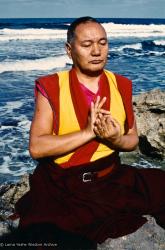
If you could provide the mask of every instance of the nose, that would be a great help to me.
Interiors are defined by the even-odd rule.
[[[94,43],[92,47],[92,53],[90,53],[94,56],[99,56],[100,54],[100,48],[98,44]]]

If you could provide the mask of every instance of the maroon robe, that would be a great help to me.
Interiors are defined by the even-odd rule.
[[[33,224],[42,223],[53,223],[62,229],[82,235],[96,242],[100,243],[109,238],[116,238],[134,232],[147,221],[143,215],[149,214],[154,216],[159,225],[165,228],[165,172],[157,169],[139,169],[124,165],[121,165],[117,152],[111,155],[93,162],[65,169],[56,164],[49,158],[39,160],[39,164],[30,179],[30,191],[19,200],[16,205],[16,210],[20,216],[20,227],[26,227]],[[121,96],[127,100],[124,104],[127,116],[127,126],[131,127],[133,123],[133,114],[130,93],[130,89],[125,86],[125,90],[122,86]],[[95,177],[88,182],[83,182],[83,174],[90,172],[94,173],[111,166],[113,167],[113,171],[105,176],[99,178]],[[58,132],[58,101],[49,96],[52,107],[54,111],[54,129]],[[70,88],[75,102],[74,96],[76,85]],[[127,78],[119,77],[120,81],[119,85]],[[81,157],[81,149],[84,154],[81,146],[77,156]],[[45,82],[49,79],[55,77],[45,78]],[[44,83],[44,78],[39,81]],[[92,142],[95,146],[97,142]],[[51,90],[55,87],[50,86]],[[125,97],[129,96],[129,100]],[[56,102],[55,106],[52,102]]]

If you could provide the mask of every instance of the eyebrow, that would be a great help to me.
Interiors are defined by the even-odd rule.
[[[89,39],[81,41],[81,43],[88,42],[93,42],[93,40]],[[105,37],[101,38],[100,37],[99,41],[103,40],[107,41],[109,40]]]

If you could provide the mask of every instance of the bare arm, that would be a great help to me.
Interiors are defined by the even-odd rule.
[[[30,136],[30,141],[29,148],[31,156],[35,159],[43,157],[52,156],[58,156],[72,151],[86,143],[94,138],[95,138],[95,134],[93,130],[93,126],[95,119],[95,115],[97,107],[101,107],[105,101],[104,97],[102,100],[98,99],[95,104],[91,103],[91,113],[89,118],[88,116],[88,122],[87,127],[83,130],[63,135],[57,136],[59,135],[53,135],[53,115],[52,110],[49,103],[47,99],[40,94],[39,91],[38,95],[34,117],[31,125]]]
[[[112,117],[111,115],[107,115],[103,116],[102,114],[99,114],[99,118],[96,120],[94,130],[96,134],[97,135],[108,142],[110,147],[114,149],[116,149],[120,151],[131,151],[135,149],[138,144],[138,140],[139,141],[137,132],[136,121],[134,121],[134,124],[132,128],[128,130],[127,134],[121,135],[121,130],[120,125],[117,120]]]

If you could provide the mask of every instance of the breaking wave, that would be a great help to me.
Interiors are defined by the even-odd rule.
[[[146,25],[124,24],[107,23],[103,23],[103,25],[107,33],[108,37],[115,37],[113,38],[122,37],[157,37],[157,36],[161,37],[165,36],[165,25],[158,25],[154,24]],[[5,28],[0,30],[0,40],[1,42],[5,41],[18,40],[42,40],[61,39],[66,39],[66,29],[54,29],[38,28],[16,29]]]
[[[4,61],[0,63],[0,73],[11,71],[22,71],[41,70],[51,70],[57,68],[65,67],[66,65],[71,63],[71,60],[65,55],[61,55],[63,56],[49,57],[40,59],[30,60],[22,60],[8,61]]]

